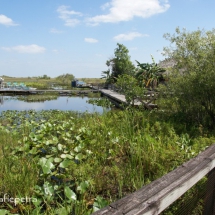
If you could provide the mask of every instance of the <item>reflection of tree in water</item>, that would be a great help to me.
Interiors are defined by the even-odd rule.
[[[3,105],[4,98],[1,94],[0,99],[0,104]]]

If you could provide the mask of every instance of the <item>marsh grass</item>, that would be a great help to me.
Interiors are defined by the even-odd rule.
[[[17,99],[22,101],[31,102],[36,102],[40,101],[38,102],[43,101],[41,102],[46,101],[55,100],[60,96],[56,93],[46,93],[42,94],[36,95],[31,95],[17,96]]]
[[[12,132],[6,131],[2,131],[1,129],[0,134],[1,138],[0,145],[0,195],[1,199],[5,195],[11,198],[20,198],[28,196],[29,197],[33,195],[33,188],[37,182],[38,173],[38,169],[34,160],[29,157],[15,156],[11,154],[12,149],[19,145],[18,142],[19,137],[10,133]],[[0,204],[0,210],[4,209],[4,208],[8,209],[12,212],[13,211],[20,211],[21,204],[15,205],[11,202],[5,202]],[[34,206],[30,206],[31,212]],[[25,206],[26,212],[28,206]]]
[[[62,80],[57,78],[43,79],[36,77],[15,77],[1,76],[4,78],[4,82],[12,82],[23,83],[27,86],[39,89],[50,89],[50,87],[54,85],[63,87],[65,89],[71,89],[71,81],[73,80],[65,79],[67,80]],[[104,80],[99,78],[81,78],[78,80],[86,82],[88,84],[95,84],[93,85],[103,84],[104,82]],[[80,87],[79,90],[81,89]]]
[[[152,112],[144,112],[137,110],[130,109],[122,111],[112,111],[106,112],[102,115],[95,113],[94,114],[52,110],[39,112],[33,111],[9,111],[3,112],[0,118],[1,130],[0,140],[1,144],[0,159],[0,189],[12,195],[28,195],[35,196],[41,203],[25,209],[21,212],[29,215],[34,210],[41,214],[55,214],[59,211],[63,214],[73,213],[77,215],[90,214],[94,211],[138,189],[174,169],[187,160],[194,156],[205,147],[213,142],[213,138],[198,136],[191,138],[189,134],[177,133],[173,124],[163,120],[161,116],[157,116]],[[11,168],[16,170],[11,173]],[[4,205],[8,210],[11,208]]]

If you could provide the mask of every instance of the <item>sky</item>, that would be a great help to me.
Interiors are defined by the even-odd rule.
[[[174,34],[176,28],[185,28],[189,31],[194,31],[198,29],[212,30],[215,26],[215,0],[90,0],[0,0],[0,76],[5,75],[13,77],[31,77],[47,75],[53,78],[66,73],[72,74],[77,78],[100,78],[103,71],[107,70],[106,61],[114,57],[114,51],[117,47],[117,43],[123,44],[129,51],[131,61],[135,64],[136,60],[142,63],[152,63],[151,54],[157,63],[165,58],[162,54],[164,48],[171,44],[162,36],[167,33]]]

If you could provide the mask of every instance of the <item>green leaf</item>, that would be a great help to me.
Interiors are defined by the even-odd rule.
[[[89,186],[89,182],[88,181],[84,181],[80,183],[80,184],[77,188],[77,190],[79,190],[81,194],[85,193],[87,189]]]
[[[54,162],[57,163],[61,162],[63,160],[60,158],[54,158]]]
[[[0,215],[11,215],[11,214],[8,210],[2,209],[0,209]]]
[[[67,186],[65,186],[64,189],[64,193],[69,200],[71,200],[76,201],[77,199],[77,197],[75,193]]]
[[[73,159],[75,157],[69,154],[67,154],[67,158],[69,159]]]
[[[53,159],[52,158],[46,159],[47,158],[42,158],[39,160],[39,164],[42,168],[44,174],[48,174],[52,172],[50,171],[55,167],[52,162]]]
[[[67,159],[64,160],[64,161],[60,163],[59,167],[66,168],[71,164],[71,161]]]
[[[56,214],[64,215],[68,215],[69,213],[69,212],[65,207],[61,207],[63,208],[60,208],[56,210]]]
[[[68,156],[65,154],[61,154],[60,157],[64,159],[65,158]]]
[[[54,194],[54,189],[50,183],[49,182],[45,182],[43,186],[45,195],[53,196]]]
[[[71,134],[67,132],[66,135],[69,139],[71,136]]]
[[[81,153],[80,153],[76,155],[75,158],[77,160],[82,160],[85,156]]]
[[[75,153],[76,152],[80,152],[82,150],[82,146],[79,144],[78,146],[74,148]]]
[[[61,150],[59,151],[63,150],[63,146],[64,147],[62,144],[58,144],[57,148],[59,149],[57,150]]]
[[[99,196],[97,196],[94,202],[93,207],[93,212],[94,212],[102,208],[103,208],[108,205],[108,202],[106,200]]]

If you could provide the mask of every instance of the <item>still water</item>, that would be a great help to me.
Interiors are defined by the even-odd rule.
[[[90,99],[87,97],[59,97],[55,100],[46,101],[42,102],[29,102],[17,100],[17,96],[0,96],[0,114],[2,111],[11,110],[16,110],[20,111],[25,110],[29,110],[33,109],[37,111],[44,110],[49,110],[54,109],[66,111],[67,110],[71,111],[86,112],[86,111],[91,113],[95,112],[102,113],[104,112],[104,108],[99,106],[93,105],[86,102]]]

